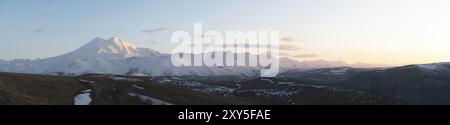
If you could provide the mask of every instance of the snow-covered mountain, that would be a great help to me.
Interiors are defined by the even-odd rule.
[[[350,65],[340,61],[335,61],[317,60],[305,61],[301,62],[288,58],[281,58],[280,61],[280,67],[284,68],[285,69],[301,69],[306,70],[324,68],[341,67],[345,67]]]
[[[90,42],[78,49],[72,52],[65,54],[59,57],[68,58],[79,58],[77,59],[84,58],[100,58],[110,60],[120,60],[129,58],[134,57],[147,57],[154,56],[160,54],[159,52],[150,49],[144,48],[138,48],[131,44],[118,38],[114,37],[107,40],[100,38],[96,38]]]
[[[176,67],[172,65],[170,55],[168,54],[160,53],[151,49],[143,48],[138,48],[127,42],[118,38],[113,38],[108,39],[96,38],[78,49],[63,55],[45,59],[31,60],[22,60],[0,61],[0,71],[5,72],[31,73],[36,74],[63,74],[63,75],[95,73],[115,74],[126,75],[149,75],[153,76],[170,75],[195,75],[208,76],[233,75],[254,76],[258,73],[256,68],[248,67]]]
[[[418,68],[424,71],[431,72],[444,72],[449,73],[450,71],[450,62],[445,62],[441,63],[437,63],[425,64],[411,65]]]
[[[115,37],[109,39],[95,38],[83,46],[76,50],[59,56],[44,59],[30,60],[16,60],[8,61],[0,60],[0,72],[7,72],[29,73],[38,74],[51,74],[74,75],[92,73],[119,74],[120,75],[149,75],[153,76],[172,75],[190,75],[213,76],[220,76],[224,75],[229,76],[257,76],[259,73],[259,69],[255,67],[174,67],[171,62],[170,54],[160,53],[154,50],[146,48],[139,48],[125,41]],[[280,67],[282,72],[292,69],[298,69],[307,70],[321,68],[339,67],[348,66],[347,64],[337,61],[335,62],[331,62],[323,60],[301,62],[287,58],[282,58],[280,61]]]

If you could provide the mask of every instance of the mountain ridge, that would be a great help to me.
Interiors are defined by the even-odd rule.
[[[100,73],[124,75],[147,75],[151,76],[172,75],[178,76],[182,75],[221,76],[258,76],[258,68],[254,67],[208,67],[204,66],[198,67],[176,67],[171,64],[170,54],[161,53],[149,48],[140,48],[126,41],[116,37],[112,37],[108,39],[97,37],[75,50],[58,56],[41,59],[32,60],[26,59],[18,59],[10,61],[0,60],[0,71],[5,72],[30,73],[35,74],[52,74],[73,75],[77,75],[89,73]],[[328,61],[324,60],[308,61],[301,62],[287,58],[280,58],[280,69],[282,73],[293,69],[302,70],[311,70],[324,68],[341,67],[349,67],[350,65],[340,61]]]

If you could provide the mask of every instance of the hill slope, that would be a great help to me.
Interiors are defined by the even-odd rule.
[[[394,68],[387,69],[381,72],[379,71],[371,71],[363,72],[345,80],[338,84],[345,85],[362,89],[382,94],[391,97],[403,100],[406,102],[413,104],[450,104],[450,64],[446,63],[436,63],[432,64],[412,65],[402,67]]]
[[[319,105],[340,104],[402,104],[399,102],[386,97],[355,89],[336,86],[317,85],[313,85],[282,79],[272,78],[250,79],[214,77],[148,77],[90,74],[69,77],[65,76],[53,76],[22,74],[8,73],[0,73],[0,104],[7,105],[65,105],[80,104],[103,105],[186,105],[207,105],[211,104],[226,105],[254,104],[273,105],[290,105],[315,104]]]

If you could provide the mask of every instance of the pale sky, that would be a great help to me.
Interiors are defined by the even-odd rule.
[[[363,63],[392,64],[396,65],[450,61],[450,1],[446,0],[219,0],[125,0],[79,0],[73,1],[51,0],[0,0],[0,59],[44,58],[59,55],[76,49],[92,39],[99,37],[109,38],[114,36],[128,41],[138,46],[150,48],[163,52],[170,52],[175,45],[170,43],[171,34],[178,30],[192,30],[195,22],[202,22],[205,30],[217,30],[221,31],[234,30],[278,30],[288,43],[298,48],[291,48],[288,54],[300,60],[312,60],[317,59],[338,60],[350,63]]]

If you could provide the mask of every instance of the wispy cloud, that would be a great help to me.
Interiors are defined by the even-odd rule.
[[[164,31],[171,29],[167,27],[160,27],[158,28],[151,29],[143,30],[140,32],[150,33],[154,33]]]
[[[304,40],[301,40],[293,36],[286,36],[288,37],[284,37],[280,38],[280,42],[289,43],[300,42],[304,42]]]
[[[301,54],[297,55],[293,55],[292,57],[297,58],[316,58],[321,57],[319,55],[315,54]]]
[[[39,33],[44,31],[44,29],[40,28],[36,29],[32,29],[33,32]]]
[[[279,48],[279,50],[292,51],[296,51],[301,50],[303,49],[299,47],[294,45],[280,45]]]
[[[268,47],[264,45],[252,44],[212,44],[212,46],[217,47],[221,47],[225,46],[229,47],[233,47],[235,46],[239,48],[252,48],[256,49],[254,48]],[[279,50],[282,51],[298,51],[304,49],[302,48],[294,45],[290,45],[284,44],[283,45],[279,45]]]
[[[289,51],[296,51],[304,49],[300,47],[299,47],[297,42],[301,41],[294,37],[290,36],[288,37],[284,37],[280,38],[280,44],[279,48],[280,50]]]
[[[294,37],[283,37],[279,40],[286,42],[292,42],[296,41],[296,38]]]
[[[295,54],[283,52],[280,52],[280,56],[287,57],[294,59],[308,59],[319,58],[320,56],[321,55],[313,54]]]

